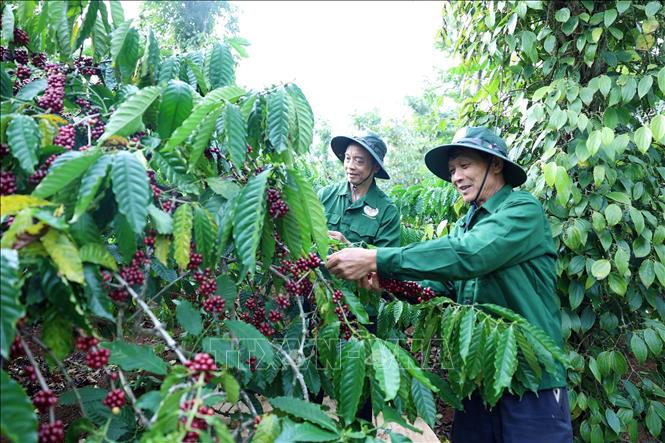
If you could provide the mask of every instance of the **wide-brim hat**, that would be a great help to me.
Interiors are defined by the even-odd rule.
[[[527,180],[527,174],[523,168],[508,157],[506,142],[487,127],[467,127],[459,130],[455,135],[451,143],[434,148],[427,152],[425,156],[425,163],[429,170],[436,175],[446,181],[451,182],[451,178],[448,165],[450,152],[452,148],[467,148],[487,153],[502,159],[504,163],[503,175],[507,183],[515,187],[522,185]]]
[[[339,160],[343,162],[345,153],[347,148],[350,144],[356,144],[366,149],[376,162],[380,169],[375,175],[376,178],[386,179],[390,179],[390,178],[384,167],[383,160],[387,151],[387,148],[384,142],[376,135],[367,135],[365,136],[356,137],[342,136],[337,136],[332,139],[330,143],[332,150]]]

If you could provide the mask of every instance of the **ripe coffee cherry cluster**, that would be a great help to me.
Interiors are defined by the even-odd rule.
[[[209,354],[205,353],[197,353],[192,360],[188,361],[185,365],[189,370],[190,374],[193,378],[198,380],[201,374],[204,374],[204,382],[208,383],[213,376],[213,372],[218,369],[213,359]]]
[[[214,295],[216,296],[211,296],[204,300],[203,305],[204,310],[212,314],[217,314],[219,318],[223,318],[224,314],[225,306],[225,301],[220,295]]]
[[[24,376],[28,378],[28,380],[32,382],[36,382],[38,379],[37,377],[35,368],[31,365],[24,365],[23,370]]]
[[[343,295],[341,291],[339,290],[335,290],[332,297],[333,302],[337,304],[338,303],[339,303],[342,301]]]
[[[277,190],[273,188],[269,188],[267,191],[267,196],[269,207],[268,211],[271,218],[278,219],[284,216],[288,212],[289,208],[287,204],[281,198],[281,193]]]
[[[14,173],[9,171],[0,171],[0,195],[8,195],[15,194],[17,191],[16,181],[16,177]]]
[[[280,308],[285,309],[289,308],[290,306],[290,298],[288,295],[279,293],[275,298],[275,301]]]
[[[214,159],[213,158],[213,154],[220,155],[221,152],[219,148],[210,146],[212,147],[205,148],[204,155],[210,160]]]
[[[198,271],[194,273],[194,279],[199,285],[197,288],[197,293],[206,297],[213,295],[217,290],[217,283],[211,269],[206,267],[203,272]]]
[[[48,423],[42,423],[40,426],[38,436],[38,443],[60,443],[64,442],[65,435],[64,430],[64,423],[60,420],[55,420],[52,424]]]
[[[89,352],[86,357],[86,362],[89,367],[93,369],[99,369],[105,367],[108,363],[110,352],[108,349],[102,348],[97,348]]]
[[[15,26],[14,31],[14,44],[17,46],[28,46],[30,41],[29,35],[23,30]]]
[[[280,311],[276,310],[271,310],[269,313],[268,318],[271,322],[275,323],[282,320],[284,316],[283,315]]]
[[[207,416],[214,416],[214,410],[207,406],[203,405],[199,405],[197,412],[192,421],[191,425],[191,429],[206,430],[208,429],[208,424],[204,417]],[[182,417],[180,418],[180,422],[187,423],[188,419],[188,412],[193,408],[194,404],[194,400],[187,400],[179,407],[184,413]],[[194,433],[197,437],[198,439],[198,434]]]
[[[79,57],[74,60],[75,67],[82,75],[87,76],[95,75],[97,73],[97,69],[94,65],[92,57]]]
[[[87,114],[92,108],[92,106],[91,102],[85,99],[81,98],[77,98],[73,101],[80,107],[83,114]]]
[[[171,200],[163,200],[161,204],[164,211],[168,213],[171,213],[174,208],[174,202]]]
[[[380,279],[379,284],[385,290],[394,294],[401,294],[411,301],[421,303],[435,297],[435,292],[430,288],[424,287],[413,281],[403,281],[391,279]]]
[[[193,270],[194,270],[198,269],[201,264],[203,260],[203,258],[201,254],[196,253],[196,247],[195,243],[192,242],[190,248],[190,260],[188,265],[188,269]]]
[[[154,247],[156,238],[154,233],[150,232],[152,233],[150,233],[144,237],[143,241],[145,246],[148,247]]]
[[[19,64],[20,64],[24,65],[28,63],[29,59],[28,53],[27,50],[23,49],[15,49],[14,52],[14,60]]]
[[[22,80],[26,80],[30,78],[32,72],[30,68],[27,66],[23,65],[19,65],[17,69],[16,74],[17,78],[21,79]]]
[[[83,336],[76,336],[76,349],[80,351],[87,352],[92,348],[98,346],[98,341],[95,337]]]
[[[24,349],[21,344],[19,336],[17,335],[12,343],[10,347],[10,360],[25,355],[25,353]]]
[[[46,160],[38,169],[38,170],[29,177],[29,181],[33,184],[39,184],[47,174],[49,169],[53,162],[57,159],[58,155],[54,154],[49,157]]]
[[[130,285],[143,285],[145,276],[144,275],[143,268],[146,264],[150,263],[150,259],[147,258],[144,251],[137,251],[132,260],[131,264],[122,268],[121,271],[121,277]]]
[[[277,232],[276,231],[274,235],[275,243],[275,256],[278,258],[285,258],[288,254],[288,249]]]
[[[280,267],[278,267],[279,272],[285,275],[289,275],[295,279],[300,278],[304,273],[317,268],[321,265],[322,261],[316,254],[310,253],[308,257],[301,257],[297,259],[295,263],[293,263],[289,260],[282,260]]]
[[[109,297],[113,300],[117,302],[122,303],[126,301],[130,298],[130,294],[129,293],[126,289],[122,288],[114,288],[116,289],[112,289],[109,293]]]
[[[76,133],[76,128],[71,125],[65,125],[60,127],[58,133],[54,139],[53,144],[60,146],[67,150],[71,150],[75,147]]]
[[[248,363],[251,372],[255,372],[257,369],[258,364],[257,357],[253,356],[247,360],[247,365]]]
[[[39,106],[45,110],[49,110],[54,113],[61,113],[63,110],[65,91],[66,76],[56,64],[48,66],[47,88],[44,94],[39,100]]]
[[[10,61],[11,59],[11,55],[9,49],[3,46],[0,46],[0,61]]]
[[[111,409],[118,408],[122,408],[126,403],[125,392],[121,389],[112,389],[107,395],[103,401],[104,405]]]
[[[32,56],[31,60],[33,65],[38,68],[43,69],[46,67],[47,59],[45,54],[43,53],[37,53]]]
[[[3,143],[4,144],[0,144],[0,158],[4,158],[6,156],[10,154],[10,150],[8,145]]]
[[[309,297],[311,298],[313,286],[312,282],[308,278],[304,278],[298,283],[297,281],[293,280],[288,281],[285,285],[285,288],[288,293],[293,296],[298,296]]]
[[[58,397],[50,390],[40,390],[32,397],[32,401],[34,406],[42,413],[46,412],[50,408],[56,406],[58,403]]]
[[[88,120],[88,124],[91,128],[91,138],[94,142],[101,137],[105,131],[105,123],[99,118],[92,118]]]
[[[155,172],[152,170],[147,170],[150,181],[150,186],[151,188],[153,193],[153,197],[155,201],[158,201],[161,194],[162,194],[162,190],[158,187],[156,180]]]
[[[259,323],[257,327],[258,330],[264,335],[269,338],[273,336],[276,332],[276,331],[269,323],[264,321],[264,322]]]

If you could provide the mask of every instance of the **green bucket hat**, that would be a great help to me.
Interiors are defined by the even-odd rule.
[[[361,137],[336,136],[330,142],[332,150],[339,160],[343,162],[345,153],[347,148],[350,144],[356,144],[366,149],[372,156],[380,168],[378,172],[375,175],[376,178],[386,179],[390,179],[390,178],[383,165],[383,160],[387,152],[387,148],[384,142],[376,135],[369,134]]]
[[[504,160],[504,167],[503,174],[506,182],[514,187],[519,186],[525,182],[527,177],[526,173],[523,168],[508,157],[507,150],[507,146],[504,140],[488,128],[482,127],[468,127],[460,129],[455,135],[451,143],[434,148],[425,154],[425,163],[429,170],[437,176],[450,183],[451,180],[448,163],[451,148],[467,148],[488,153]]]

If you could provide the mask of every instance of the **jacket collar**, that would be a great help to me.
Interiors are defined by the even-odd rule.
[[[380,203],[380,196],[379,194],[380,190],[376,184],[376,181],[373,180],[367,193],[357,201],[353,204],[354,206],[359,203],[364,203],[376,209]],[[346,196],[350,198],[351,193],[349,183],[345,179],[340,185],[338,191],[338,196]]]
[[[494,213],[510,194],[512,191],[512,187],[509,185],[505,185],[484,203],[480,208],[484,209],[490,213]]]

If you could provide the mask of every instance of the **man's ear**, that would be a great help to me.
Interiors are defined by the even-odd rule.
[[[500,173],[503,171],[505,164],[503,159],[496,157],[494,157],[491,164],[492,172],[496,174]]]

